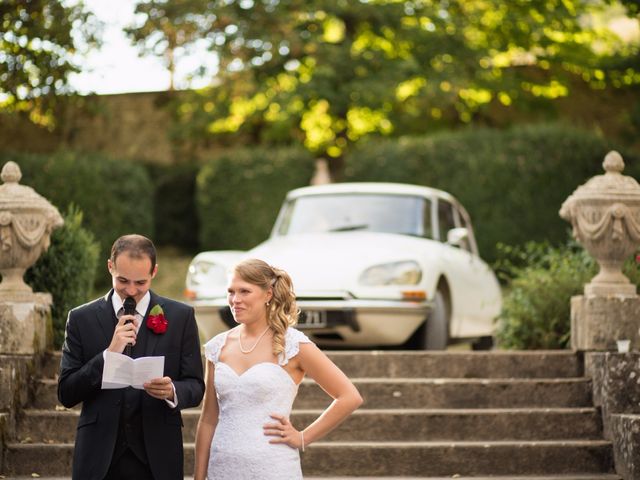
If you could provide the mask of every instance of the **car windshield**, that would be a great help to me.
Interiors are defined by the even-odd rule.
[[[333,194],[331,195],[314,195],[299,198],[286,203],[276,230],[276,235],[290,235],[306,233],[361,231],[392,233],[431,238],[431,204],[429,200],[418,196],[382,194]]]

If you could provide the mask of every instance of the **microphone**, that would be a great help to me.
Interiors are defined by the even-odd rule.
[[[123,301],[124,315],[135,315],[136,311],[136,300],[132,297],[128,297]],[[131,357],[132,344],[128,343],[125,348],[124,354]],[[124,324],[132,323],[132,320],[127,320]]]

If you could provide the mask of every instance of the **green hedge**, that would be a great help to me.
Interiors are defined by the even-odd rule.
[[[615,146],[595,134],[563,125],[520,126],[509,130],[476,129],[428,136],[373,142],[361,145],[346,157],[345,181],[389,181],[431,186],[450,192],[460,200],[471,216],[482,257],[492,262],[497,256],[496,245],[500,242],[512,245],[522,245],[528,241],[547,240],[556,244],[562,243],[569,224],[559,217],[558,212],[564,200],[591,176],[604,173],[601,167],[605,154]],[[618,147],[625,159],[627,167],[624,173],[637,177],[640,170],[640,160],[630,156]]]
[[[553,247],[546,243],[531,242],[522,247],[515,248],[506,246],[499,247],[500,258],[498,263],[500,274],[506,282],[502,311],[498,319],[496,333],[497,344],[500,348],[515,349],[547,349],[568,348],[570,341],[570,297],[583,293],[583,286],[594,277],[598,270],[597,263],[585,250],[572,240],[559,247]],[[635,285],[640,285],[640,272],[634,258],[630,258],[625,264],[623,271]]]
[[[98,261],[99,246],[90,232],[82,227],[82,213],[76,208],[70,206],[65,216],[63,226],[53,231],[49,248],[26,273],[25,280],[35,291],[42,291],[51,293],[53,300],[52,313],[54,344],[56,348],[61,347],[64,337],[66,319],[69,309],[84,303],[90,299]]]
[[[195,162],[175,165],[147,165],[154,188],[154,216],[155,232],[154,243],[158,246],[170,246],[177,247],[184,251],[196,251],[198,246],[198,239],[199,223],[195,201],[196,179],[199,168]]]
[[[314,163],[311,154],[303,149],[293,148],[272,149],[255,148],[230,151],[210,161],[200,170],[197,179],[197,190],[196,199],[200,224],[200,245],[202,249],[244,249],[251,248],[267,238],[286,193],[291,189],[308,184],[313,174]]]
[[[0,164],[12,159],[19,164],[23,175],[21,184],[31,187],[64,212],[71,203],[77,205],[84,215],[84,226],[92,232],[100,245],[100,258],[106,262],[113,241],[120,235],[133,232],[153,236],[153,187],[146,169],[141,165],[124,161],[120,161],[99,155],[62,152],[51,156],[22,154],[0,154]]]

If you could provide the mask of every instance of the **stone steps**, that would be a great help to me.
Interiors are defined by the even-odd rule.
[[[352,378],[353,383],[357,386],[365,401],[363,407],[370,409],[411,408],[546,408],[587,407],[592,405],[590,379],[582,377],[551,379],[535,378],[475,379],[447,378]],[[311,381],[305,379],[300,386],[298,396],[294,405],[295,409],[312,409],[325,408],[332,401],[320,388]],[[36,381],[33,407],[39,409],[54,408],[57,404],[57,382],[52,379],[41,379]]]
[[[338,476],[437,476],[520,475],[524,473],[531,475],[610,473],[613,464],[611,443],[600,440],[575,440],[571,441],[560,441],[428,442],[319,442],[311,446],[302,457],[304,475],[325,475],[329,472]],[[27,475],[33,472],[43,475],[66,475],[70,470],[73,444],[14,444],[8,444],[9,474]],[[193,459],[193,444],[185,443],[185,474],[192,475]]]
[[[383,439],[390,441],[417,441],[427,439],[431,441],[452,441],[541,440],[602,439],[602,430],[599,412],[594,408],[527,408],[521,409],[398,409],[376,410],[360,409],[326,437],[326,441],[349,441]],[[79,414],[78,410],[51,411],[47,410],[26,410],[20,421],[19,428],[21,436],[18,440],[27,443],[47,443],[53,440],[65,443],[74,441],[75,431]],[[196,409],[189,409],[182,412],[184,425],[183,436],[186,441],[193,440],[200,411]],[[295,410],[290,418],[297,428],[310,424],[320,414],[321,410]]]
[[[459,351],[430,352],[418,351],[327,351],[327,355],[351,378],[530,378],[568,378],[585,376],[582,359],[573,352],[566,350],[538,351],[497,351]],[[54,378],[58,372],[61,354],[53,351],[45,358],[42,377],[47,378]]]
[[[310,446],[302,458],[305,477],[332,480],[337,477],[360,478],[476,478],[489,477],[493,480],[621,480],[613,472],[613,452],[611,444],[603,439],[600,411],[593,407],[591,380],[585,377],[582,358],[569,351],[532,352],[461,352],[345,351],[327,353],[352,379],[365,399],[364,405],[325,439]],[[60,354],[50,354],[44,363],[44,377],[34,381],[33,400],[19,420],[18,437],[5,452],[6,474],[28,476],[36,472],[43,478],[58,476],[65,480],[70,472],[74,438],[79,409],[64,410],[58,403],[55,377],[60,359]],[[291,419],[297,427],[309,424],[332,400],[311,381],[305,380],[300,386]],[[183,411],[186,475],[191,474],[193,462],[193,442],[199,409]]]
[[[466,477],[468,476],[456,476],[455,480],[624,480],[616,474],[602,474],[570,475],[518,476],[511,475],[507,476],[492,476],[488,477],[482,476]],[[340,477],[327,477],[305,476],[306,480],[451,480],[451,476],[443,477],[415,477],[411,476],[395,477],[369,477],[358,476]],[[39,480],[71,480],[71,477],[49,476],[38,476]],[[14,480],[33,480],[34,477],[30,476],[19,476],[5,477]],[[185,480],[193,480],[192,476],[185,476]]]

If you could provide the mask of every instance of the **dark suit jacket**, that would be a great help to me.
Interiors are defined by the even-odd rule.
[[[103,353],[111,342],[115,327],[115,318],[111,301],[112,290],[106,296],[71,310],[68,316],[58,384],[58,399],[65,407],[70,408],[82,402],[82,409],[78,423],[73,463],[73,480],[102,480],[108,471],[118,434],[123,389],[102,390]],[[179,406],[173,410],[165,401],[154,398],[140,390],[143,437],[150,467],[155,480],[183,480],[182,420],[180,409],[198,406],[204,394],[203,372],[199,338],[193,308],[185,304],[162,297],[151,292],[150,309],[157,304],[161,305],[169,326],[164,334],[156,334],[146,327],[147,312],[138,332],[138,343],[146,336],[144,355],[165,356],[164,374],[174,381]]]

